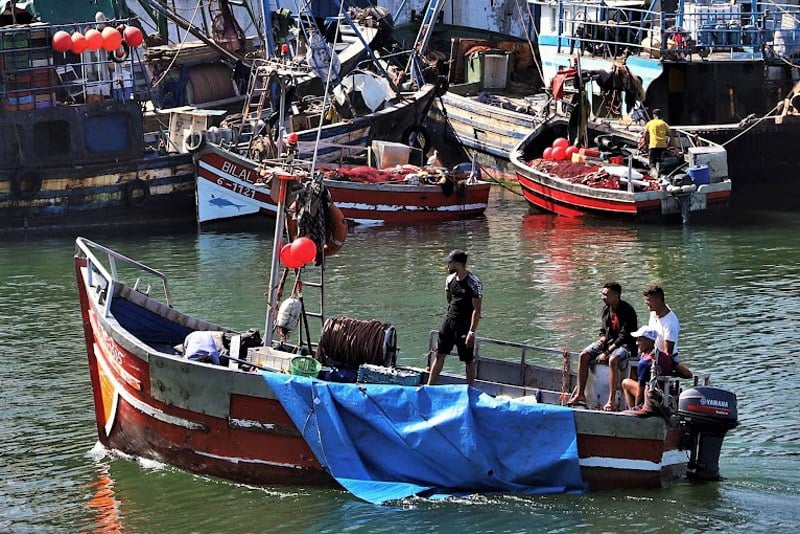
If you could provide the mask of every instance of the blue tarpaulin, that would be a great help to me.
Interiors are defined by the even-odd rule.
[[[473,388],[453,385],[412,387],[378,384],[342,384],[283,374],[263,372],[265,379],[304,437],[320,462],[342,486],[359,498],[375,503],[417,495],[448,495],[470,493],[519,493],[523,494],[577,492],[584,490],[579,468],[574,417],[570,409],[545,404],[528,404],[494,398]]]

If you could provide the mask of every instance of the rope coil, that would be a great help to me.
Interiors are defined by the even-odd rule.
[[[317,349],[316,358],[322,361],[326,359],[334,360],[344,367],[356,368],[365,363],[386,366],[394,366],[397,352],[396,333],[395,327],[388,323],[383,323],[377,320],[360,320],[344,316],[328,318],[324,323],[321,338]]]

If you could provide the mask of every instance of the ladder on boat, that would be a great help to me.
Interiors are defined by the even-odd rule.
[[[414,43],[410,60],[406,70],[411,73],[412,79],[417,87],[421,87],[424,83],[423,75],[419,59],[426,52],[433,32],[433,28],[447,0],[434,0],[429,2],[422,19],[418,33]]]
[[[273,65],[262,61],[257,61],[252,64],[248,89],[243,106],[239,134],[240,140],[247,138],[246,150],[242,153],[249,154],[255,138],[268,128],[268,123],[263,116],[265,109],[272,109],[271,100],[271,87],[273,78],[276,74]]]

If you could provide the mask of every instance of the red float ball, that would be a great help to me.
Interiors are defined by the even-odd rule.
[[[69,33],[65,31],[61,30],[56,32],[53,36],[52,41],[52,46],[55,51],[60,52],[66,52],[70,50],[72,46],[72,39]]]
[[[554,148],[561,147],[565,149],[568,145],[569,147],[569,142],[566,138],[560,137],[556,139],[555,139],[552,145],[553,147]]]
[[[304,263],[297,261],[297,260],[292,253],[292,243],[282,246],[279,256],[282,263],[287,267],[291,269],[295,269],[301,267]]]
[[[554,147],[552,151],[552,159],[556,161],[561,161],[565,159],[566,158],[566,154],[565,147],[561,146],[557,146],[559,147]]]
[[[301,237],[292,242],[292,255],[294,259],[300,262],[304,265],[314,260],[317,254],[317,248],[315,243],[310,239],[306,237]]]
[[[566,159],[571,159],[571,158],[573,154],[578,152],[578,150],[579,150],[577,146],[571,145],[572,146],[567,146],[565,150],[565,155]]]
[[[553,149],[552,147],[548,147],[546,148],[545,148],[542,155],[543,159],[548,160],[552,159],[552,155]]]
[[[76,31],[71,36],[72,44],[70,48],[71,51],[76,54],[80,54],[85,51],[87,47],[87,43],[85,38],[83,34]]]
[[[138,27],[132,26],[127,26],[123,32],[124,41],[131,47],[137,47],[141,46],[144,41],[144,36],[142,31]]]
[[[297,144],[299,137],[297,133],[293,132],[289,133],[286,137],[286,142],[289,144]]]
[[[121,46],[122,40],[122,35],[117,29],[110,27],[105,27],[102,32],[103,44],[102,48],[107,51],[110,52],[117,50]]]
[[[90,29],[84,34],[87,46],[86,49],[89,51],[97,51],[102,47],[103,43],[103,39],[102,35],[98,30],[94,29]]]

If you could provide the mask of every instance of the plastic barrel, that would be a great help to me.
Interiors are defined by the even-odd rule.
[[[692,180],[696,185],[711,184],[710,170],[707,165],[698,165],[694,166],[689,166],[688,173]]]

